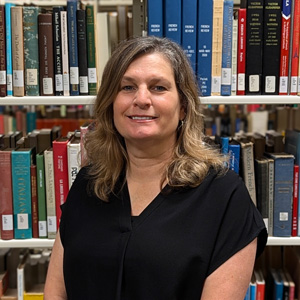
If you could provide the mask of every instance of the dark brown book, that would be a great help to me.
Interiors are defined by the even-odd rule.
[[[53,29],[52,14],[48,13],[43,13],[38,15],[38,23],[39,45],[39,52],[40,74],[40,95],[45,96],[54,96],[54,70],[53,47]]]
[[[5,28],[5,10],[3,5],[1,5],[0,8],[0,97],[5,97],[6,95],[6,47]]]

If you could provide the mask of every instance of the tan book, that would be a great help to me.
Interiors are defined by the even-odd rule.
[[[23,24],[23,6],[16,6],[11,8],[12,40],[12,49],[13,71],[13,92],[14,96],[21,96],[21,97],[25,95],[24,76],[24,47]]]
[[[222,58],[222,51],[223,29],[223,0],[213,0],[213,21],[212,44],[212,84],[211,95],[218,96],[220,95],[221,85]]]

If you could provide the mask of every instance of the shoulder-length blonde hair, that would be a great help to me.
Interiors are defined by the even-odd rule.
[[[93,178],[92,184],[94,193],[101,199],[107,201],[110,193],[116,192],[116,185],[121,175],[128,166],[128,156],[123,138],[116,130],[113,120],[113,103],[119,91],[122,78],[128,67],[137,58],[148,53],[160,53],[169,61],[173,69],[180,100],[185,110],[186,116],[183,123],[179,125],[176,143],[172,160],[167,163],[162,181],[167,183],[171,188],[192,187],[198,186],[202,181],[211,167],[221,171],[224,167],[224,159],[219,152],[208,146],[203,140],[203,116],[200,109],[199,90],[194,74],[187,57],[179,45],[165,38],[150,37],[138,37],[120,43],[107,63],[103,73],[101,85],[94,105],[94,116],[96,120],[96,127],[86,135],[85,144],[89,165],[89,173]]]

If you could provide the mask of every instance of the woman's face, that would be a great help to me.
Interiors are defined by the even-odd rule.
[[[185,114],[180,102],[179,95],[176,86],[173,71],[169,62],[163,55],[156,53],[142,55],[130,64],[121,81],[120,88],[113,105],[114,124],[119,133],[124,137],[126,143],[132,143],[144,141],[152,141],[173,145],[176,139],[176,132],[179,120],[183,119]]]

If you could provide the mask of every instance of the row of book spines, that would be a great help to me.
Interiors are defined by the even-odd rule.
[[[3,75],[0,84],[1,96],[11,95],[20,96],[28,95],[32,96],[45,95],[69,95],[71,90],[71,95],[84,94],[96,95],[97,89],[97,83],[95,37],[95,26],[93,5],[87,6],[86,10],[76,10],[76,2],[68,2],[67,11],[60,7],[53,7],[53,13],[42,13],[38,7],[6,6],[0,6],[0,31],[6,31],[6,41],[4,33],[0,45],[0,54],[3,59],[0,66]],[[24,48],[14,46],[17,38],[22,45],[24,39]],[[10,27],[14,38],[11,42],[8,34]],[[13,73],[13,81],[10,85],[10,69]],[[17,26],[11,26],[14,21],[18,21]],[[4,21],[4,13],[10,17]],[[11,63],[14,68],[10,68]]]

